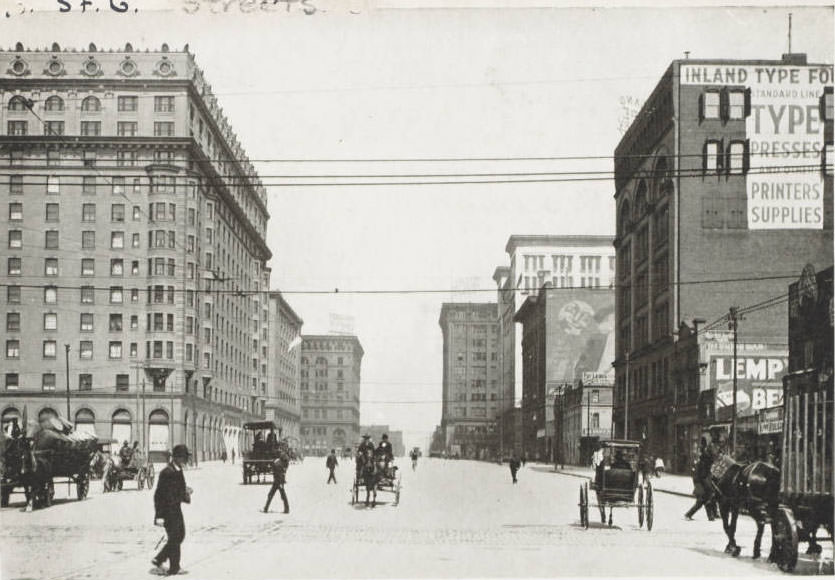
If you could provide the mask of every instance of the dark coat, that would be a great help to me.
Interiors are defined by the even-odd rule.
[[[335,455],[333,454],[332,454],[327,457],[326,462],[326,467],[329,469],[333,469],[338,465],[338,461]]]
[[[190,503],[190,497],[187,491],[183,471],[176,469],[170,464],[161,471],[159,476],[156,490],[154,496],[155,519],[162,518],[166,520],[176,517],[182,518],[181,503]]]
[[[286,454],[282,453],[273,462],[273,482],[282,485],[286,484],[286,474],[289,463],[289,459]]]
[[[514,457],[510,460],[509,465],[511,471],[518,471],[521,465],[521,464],[520,460]]]

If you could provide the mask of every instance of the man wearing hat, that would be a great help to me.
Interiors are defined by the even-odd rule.
[[[355,464],[357,476],[359,478],[366,456],[366,452],[369,451],[374,452],[374,445],[370,438],[369,434],[362,435],[363,441],[358,445]]]
[[[282,500],[285,514],[289,513],[289,505],[286,493],[284,487],[286,483],[286,473],[289,466],[289,455],[286,443],[279,447],[279,452],[278,456],[273,462],[273,484],[268,494],[265,506],[262,511],[268,514],[270,504],[277,490]]]
[[[154,521],[155,525],[163,525],[167,535],[167,542],[157,556],[152,559],[153,573],[164,575],[186,574],[180,567],[180,546],[185,536],[185,527],[181,503],[190,503],[190,498],[193,490],[186,486],[183,472],[183,468],[191,454],[186,445],[179,444],[173,447],[171,462],[160,473],[154,497],[155,516]],[[170,564],[167,573],[161,566],[168,559]]]

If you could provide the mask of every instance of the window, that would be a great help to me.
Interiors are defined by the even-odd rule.
[[[9,230],[8,235],[8,247],[11,249],[18,249],[22,247],[22,230]]]
[[[28,125],[27,121],[11,120],[7,122],[7,131],[8,135],[13,136],[24,136],[28,134]]]
[[[136,233],[132,234],[132,247],[135,248],[139,248],[140,246],[140,235],[139,233]]]
[[[123,303],[123,287],[110,287],[110,303],[115,304],[119,304]]]
[[[131,137],[136,136],[138,128],[138,124],[135,122],[125,122],[121,121],[117,123],[117,136],[122,136]]]
[[[79,391],[92,391],[92,375],[87,373],[82,373],[84,374],[79,374]]]
[[[135,260],[131,262],[131,275],[134,276],[138,276],[139,274],[139,260]]]
[[[101,136],[101,121],[81,121],[80,126],[80,132],[81,136]]]
[[[60,184],[58,176],[48,176],[46,181],[47,185],[47,194],[56,195],[60,193]]]
[[[122,341],[110,341],[109,344],[109,351],[108,349],[110,359],[122,359]]]
[[[57,304],[57,288],[54,286],[48,286],[44,288],[44,304]]]
[[[174,96],[154,96],[154,112],[173,112],[175,108]]]
[[[44,276],[58,276],[58,258],[45,258],[44,263]]]
[[[7,332],[20,332],[20,313],[14,312],[9,312],[6,316],[6,326]]]
[[[138,206],[133,206],[132,211],[132,220],[135,221],[140,221],[141,219],[141,208]]]
[[[97,97],[93,96],[87,96],[82,102],[81,106],[81,110],[85,112],[99,112],[101,109],[101,102]]]
[[[55,112],[64,111],[64,101],[59,97],[54,95],[47,98],[44,104],[44,110],[50,112]]]
[[[112,195],[124,195],[125,191],[125,177],[113,177],[111,182],[112,186]]]
[[[47,230],[45,233],[45,249],[58,249],[59,245],[59,239],[57,230]]]
[[[61,159],[61,152],[58,150],[47,150],[47,166],[52,167],[59,166]]]
[[[723,227],[723,209],[721,206],[721,200],[716,196],[707,195],[702,200],[702,228],[719,228]]]
[[[117,110],[120,112],[136,112],[138,107],[138,96],[119,96],[117,99]]]
[[[59,221],[59,203],[47,203],[45,206],[45,221],[50,222],[54,222]]]
[[[55,391],[56,385],[56,375],[53,373],[42,373],[42,391]]]
[[[82,250],[90,250],[95,249],[95,231],[86,230],[88,231],[82,231]]]
[[[45,313],[44,315],[43,330],[57,330],[57,313]]]
[[[91,286],[83,286],[80,288],[81,302],[83,304],[94,304],[94,288]]]
[[[728,92],[728,118],[734,120],[740,120],[746,118],[746,93],[741,90],[733,90]]]
[[[82,222],[88,222],[88,223],[96,221],[96,204],[92,203],[86,203],[82,205]]]
[[[83,258],[81,261],[81,276],[95,276],[95,263],[94,259],[90,258]]]
[[[80,341],[79,346],[79,358],[85,360],[91,360],[93,357],[93,341]]]
[[[64,135],[64,121],[44,121],[44,134],[48,136],[59,136]]]
[[[111,232],[111,248],[115,249],[119,249],[124,248],[124,232],[120,231]]]
[[[123,276],[124,272],[123,271],[123,259],[111,259],[111,276]]]
[[[8,390],[17,390],[19,387],[19,377],[18,373],[5,373],[5,388]]]
[[[7,271],[8,275],[15,275],[17,276],[21,275],[22,262],[21,258],[13,257],[9,257],[7,263]]]
[[[82,194],[89,195],[95,195],[96,191],[96,187],[97,183],[96,176],[82,176]]]
[[[116,391],[128,391],[129,387],[129,374],[116,374]]]
[[[95,167],[96,163],[96,151],[83,151],[83,163],[84,167]]]
[[[174,122],[154,122],[154,137],[174,137]]]
[[[19,304],[21,300],[21,289],[19,286],[15,286],[9,285],[7,288],[7,303],[12,304]]]
[[[164,164],[172,164],[175,158],[174,156],[174,152],[169,150],[154,150],[154,159],[155,163]]]
[[[11,175],[10,177],[9,190],[10,195],[23,195],[23,176],[19,175]]]
[[[84,332],[90,332],[94,330],[94,317],[93,313],[80,313],[80,330]]]
[[[27,104],[27,100],[20,96],[15,96],[10,99],[8,106],[8,110],[13,111],[26,111],[28,108]]]
[[[703,170],[707,172],[718,172],[722,165],[721,154],[721,142],[710,140],[705,142],[703,150]]]
[[[706,91],[703,96],[703,104],[702,117],[705,119],[720,119],[720,93],[717,91]]]
[[[138,156],[136,151],[126,151],[122,150],[117,152],[117,166],[121,167],[130,166],[135,166],[137,161]]]
[[[124,204],[111,204],[111,222],[125,222],[125,208]]]
[[[136,358],[138,355],[138,347],[136,342],[131,342],[129,348],[129,356],[132,358]]]
[[[13,359],[18,359],[20,355],[20,341],[16,339],[6,340],[6,358]]]
[[[122,331],[123,327],[122,314],[120,313],[111,313],[109,316],[109,330],[114,332],[118,332]]]
[[[22,203],[18,202],[9,203],[9,220],[14,221],[18,221],[23,219],[23,212]]]
[[[741,174],[747,171],[747,143],[740,141],[730,141],[727,153],[727,165],[729,174]]]
[[[57,344],[55,340],[44,340],[43,343],[43,358],[56,358],[57,350]]]
[[[730,229],[743,229],[747,228],[746,197],[734,197],[726,199],[727,215],[727,221],[726,226]]]

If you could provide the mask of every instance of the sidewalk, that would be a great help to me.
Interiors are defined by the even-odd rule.
[[[665,473],[659,478],[652,476],[649,480],[654,491],[691,498],[693,495],[693,484],[692,479],[688,476],[668,474]],[[554,469],[554,466],[550,464],[528,462],[531,466],[542,472],[551,472],[557,474],[589,479],[593,477],[594,473],[591,467],[586,467],[567,465],[562,469]]]

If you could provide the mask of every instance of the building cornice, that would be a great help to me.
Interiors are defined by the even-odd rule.
[[[584,247],[611,246],[614,236],[604,235],[512,235],[508,240],[505,249],[506,253],[510,255],[514,254],[518,248],[527,246],[542,247]]]

